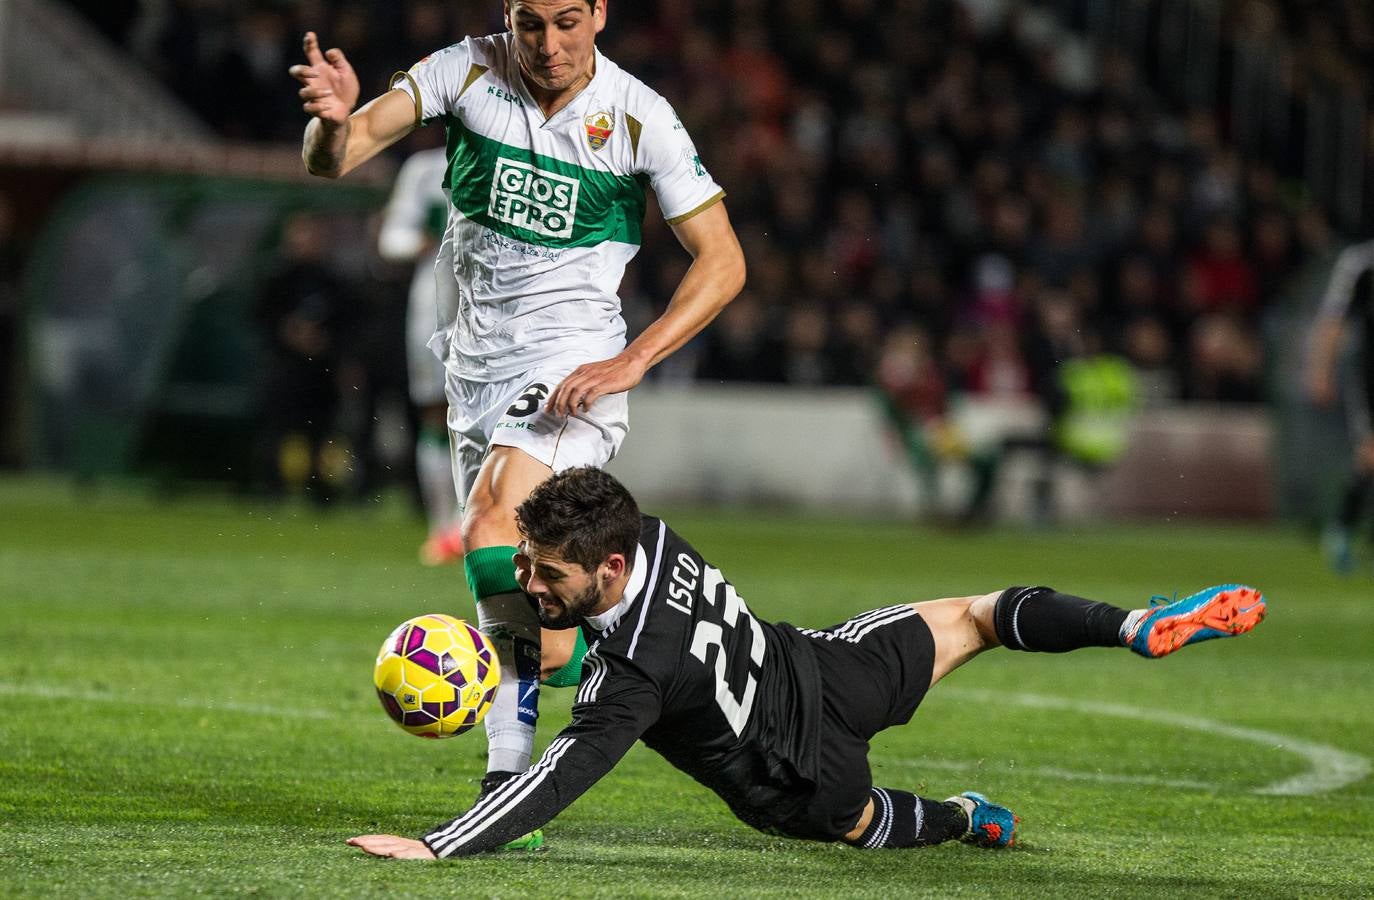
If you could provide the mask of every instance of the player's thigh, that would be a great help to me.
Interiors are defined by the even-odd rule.
[[[506,446],[492,446],[478,471],[472,488],[468,494],[463,523],[465,544],[470,548],[518,543],[519,535],[515,522],[514,510],[538,484],[547,479],[553,473],[549,467],[518,448]]]
[[[583,360],[552,361],[525,376],[526,388],[493,426],[490,439],[493,446],[517,447],[557,472],[576,467],[604,467],[615,455],[628,432],[628,394],[624,392],[600,396],[589,409],[565,417],[546,410],[546,404],[551,393]]]
[[[909,720],[931,684],[936,649],[930,629],[911,604],[902,604],[868,611],[820,632],[801,629],[812,641],[827,704],[833,702],[833,710],[827,713],[864,742],[881,730]]]
[[[492,435],[501,424],[519,418],[519,414],[537,402],[543,387],[523,377],[500,382],[481,382],[464,379],[450,371],[445,374],[445,393],[448,401],[447,422],[450,438],[454,477],[466,521],[495,518],[508,521],[513,535],[513,509],[535,485],[547,477],[551,470],[527,453],[524,460],[509,448],[493,455]],[[504,516],[497,511],[502,507],[508,510]]]
[[[934,646],[934,656],[931,673],[931,686],[982,651],[996,645],[995,633],[992,622],[992,613],[998,594],[993,594],[941,599],[910,604],[929,628]]]

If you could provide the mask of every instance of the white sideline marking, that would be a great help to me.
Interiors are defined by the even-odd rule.
[[[1250,742],[1295,754],[1307,760],[1310,770],[1269,784],[1250,789],[1250,793],[1275,796],[1304,796],[1334,791],[1366,778],[1371,772],[1371,759],[1330,746],[1258,729],[1229,725],[1206,718],[1160,710],[1154,710],[1113,703],[1078,700],[1027,693],[1008,693],[958,688],[947,688],[940,691],[940,695],[954,695],[977,702],[1010,704],[1029,708],[1062,710],[1152,722]]]
[[[949,687],[940,690],[940,696],[955,696],[981,703],[999,703],[1038,709],[1053,709],[1159,723],[1250,742],[1296,754],[1308,760],[1309,770],[1279,781],[1250,789],[1249,793],[1274,796],[1304,796],[1334,791],[1366,778],[1374,767],[1366,756],[1264,730],[1229,725],[1201,717],[1112,703],[1079,700],[1027,693],[1006,693]],[[297,719],[345,719],[352,715],[315,707],[292,709],[231,701],[218,702],[188,697],[165,699],[143,697],[133,693],[118,693],[0,682],[0,696],[7,696],[175,707],[210,712],[221,711]],[[1007,770],[1051,778],[1130,784],[1149,784],[1190,789],[1221,791],[1226,786],[1202,781],[1069,770],[1052,767],[1029,767]],[[934,760],[912,760],[878,755],[876,762],[949,770],[967,770],[977,763]]]
[[[959,772],[980,771],[1014,775],[1030,775],[1060,780],[1085,781],[1114,784],[1148,785],[1197,790],[1214,791],[1222,790],[1224,786],[1214,783],[1188,779],[1179,779],[1145,775],[1114,774],[1105,772],[1072,770],[1055,767],[1008,766],[1004,768],[990,767],[984,762],[971,760],[963,761],[928,759],[917,760],[876,754],[871,760],[878,765],[897,765],[919,769],[934,769]]]

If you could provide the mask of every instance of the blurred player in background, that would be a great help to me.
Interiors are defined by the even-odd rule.
[[[502,660],[502,686],[487,718],[488,768],[483,794],[530,765],[539,683],[576,684],[580,668],[579,631],[541,632],[537,611],[515,580],[510,562],[519,536],[513,509],[543,480],[571,466],[602,466],[612,458],[628,430],[628,392],[649,370],[696,335],[738,292],[744,283],[744,259],[717,186],[669,103],[597,51],[594,40],[606,24],[606,0],[506,0],[506,33],[471,38],[436,52],[393,78],[393,88],[353,113],[360,91],[357,77],[341,50],[322,52],[314,32],[305,34],[305,64],[290,69],[310,118],[302,151],[309,172],[327,177],[344,175],[426,122],[443,121],[447,135],[449,223],[443,242],[452,246],[459,301],[457,315],[441,331],[438,347],[445,358],[448,422],[463,513],[465,565],[482,629],[492,636]],[[617,289],[626,265],[638,250],[648,185],[666,220],[693,259],[663,314],[627,346]]]
[[[1309,391],[1314,401],[1323,408],[1332,405],[1340,394],[1338,370],[1348,320],[1357,319],[1363,336],[1361,374],[1344,393],[1353,451],[1352,467],[1335,521],[1330,524],[1324,537],[1325,551],[1334,570],[1347,574],[1354,566],[1352,540],[1362,520],[1374,506],[1374,349],[1374,240],[1349,247],[1338,256],[1318,314],[1312,341],[1308,373]]]
[[[445,323],[455,320],[458,308],[458,288],[453,273],[452,243],[441,243],[448,220],[448,198],[442,186],[449,165],[444,147],[417,151],[401,166],[385,211],[379,235],[379,255],[390,261],[416,263],[406,312],[406,346],[409,393],[419,421],[415,455],[417,478],[430,532],[420,551],[422,561],[433,566],[455,561],[464,554],[447,428],[444,365],[430,344]]]

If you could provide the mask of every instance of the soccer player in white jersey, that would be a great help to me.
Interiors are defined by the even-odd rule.
[[[656,364],[690,340],[740,291],[745,278],[744,258],[722,201],[723,192],[709,175],[669,103],[596,50],[595,37],[606,25],[606,0],[505,0],[507,33],[467,39],[427,57],[393,79],[393,88],[357,110],[359,81],[341,50],[322,51],[314,33],[305,34],[305,64],[292,67],[309,121],[302,151],[309,172],[327,177],[343,176],[422,124],[442,120],[447,134],[449,223],[443,242],[452,247],[460,302],[456,318],[440,329],[434,345],[445,361],[450,433],[463,512],[466,572],[477,601],[479,625],[497,641],[502,661],[502,687],[487,720],[488,770],[483,792],[530,765],[539,682],[575,684],[580,664],[577,630],[540,632],[538,615],[514,579],[510,562],[519,536],[513,511],[537,484],[568,467],[605,465],[628,432],[627,393]],[[629,345],[616,293],[625,265],[637,250],[647,185],[692,262],[662,315]]]
[[[437,328],[457,317],[458,289],[453,275],[452,244],[442,244],[444,251],[436,254],[447,225],[448,198],[441,187],[449,164],[443,147],[421,150],[409,157],[400,168],[384,213],[379,233],[379,254],[389,261],[415,263],[406,312],[406,351],[409,393],[419,421],[415,455],[417,479],[430,533],[419,551],[422,561],[433,566],[462,558],[463,548],[448,440],[444,364],[428,345]]]

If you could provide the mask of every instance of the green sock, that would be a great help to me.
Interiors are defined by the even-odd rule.
[[[504,545],[481,548],[469,551],[464,558],[465,573],[474,598],[479,601],[497,594],[521,591],[516,581],[512,559],[517,550],[515,546]]]
[[[568,662],[561,668],[546,679],[542,684],[552,687],[573,687],[579,684],[583,659],[587,651],[587,646],[580,627],[577,632],[575,646]]]

